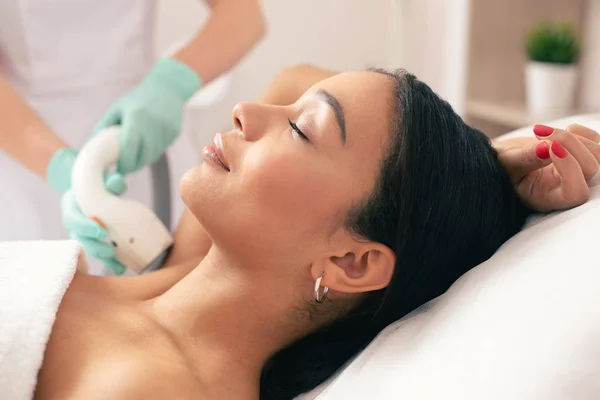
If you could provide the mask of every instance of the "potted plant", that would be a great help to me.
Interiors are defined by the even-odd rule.
[[[569,23],[555,24],[547,22],[541,22],[529,32],[527,40],[527,51],[529,59],[525,72],[527,105],[530,112],[535,113],[545,113],[551,111],[566,111],[571,109],[573,105],[578,73],[576,64],[579,56],[579,46],[572,27]]]

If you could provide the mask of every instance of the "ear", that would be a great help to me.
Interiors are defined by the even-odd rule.
[[[353,240],[352,244],[341,251],[336,255],[331,255],[313,263],[311,267],[311,273],[314,280],[324,275],[320,285],[328,287],[330,290],[345,293],[357,293],[377,290],[387,287],[393,275],[396,257],[393,251],[385,245],[375,242],[358,242]]]

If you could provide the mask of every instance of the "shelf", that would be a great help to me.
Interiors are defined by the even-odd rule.
[[[467,101],[467,115],[489,122],[513,128],[526,126],[545,121],[558,119],[578,114],[585,114],[590,112],[590,110],[580,109],[574,109],[561,112],[551,112],[539,114],[530,113],[527,109],[525,104],[519,103],[505,103],[477,100]]]

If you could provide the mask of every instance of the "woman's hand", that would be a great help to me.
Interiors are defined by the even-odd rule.
[[[526,205],[535,210],[545,212],[573,207],[585,203],[589,197],[589,188],[587,182],[593,178],[598,171],[600,159],[600,134],[593,130],[575,123],[565,130],[539,125],[534,126],[535,138],[516,138],[495,142],[500,161],[509,174],[516,191]]]

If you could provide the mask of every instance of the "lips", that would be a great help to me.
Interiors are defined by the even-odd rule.
[[[219,161],[222,165],[223,167],[229,171],[230,171],[230,168],[228,163],[223,153],[222,138],[220,133],[217,133],[213,141],[214,146],[216,155],[217,156]]]

